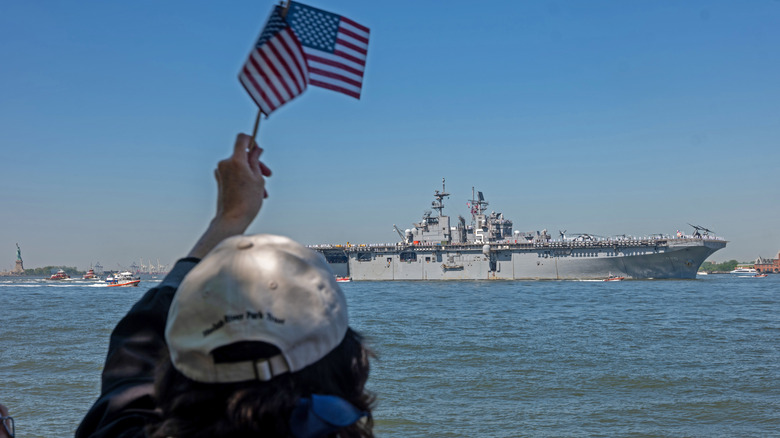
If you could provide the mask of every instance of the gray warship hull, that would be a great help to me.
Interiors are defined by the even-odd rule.
[[[694,279],[698,269],[708,256],[727,245],[725,241],[697,238],[671,239],[577,243],[552,242],[541,244],[514,243],[479,245],[355,246],[348,247],[322,246],[315,249],[324,254],[336,276],[350,277],[354,280],[601,280],[613,275],[630,279]]]
[[[436,190],[432,207],[440,213],[435,217],[428,210],[420,221],[404,233],[394,226],[402,240],[395,244],[351,245],[318,245],[310,247],[324,255],[335,275],[358,281],[365,280],[602,280],[613,276],[631,279],[694,279],[701,264],[714,252],[726,246],[726,240],[708,235],[712,231],[696,226],[694,235],[687,236],[678,231],[675,236],[656,235],[644,238],[625,237],[604,238],[583,234],[567,238],[564,231],[560,231],[560,239],[552,239],[546,230],[536,233],[512,231],[512,222],[496,212],[484,214],[488,204],[480,191],[468,203],[472,218],[471,226],[460,215],[455,221],[443,214],[445,193],[443,179],[441,192]]]

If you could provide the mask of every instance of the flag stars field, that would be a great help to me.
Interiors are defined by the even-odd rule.
[[[290,22],[293,28],[300,30],[298,34],[303,46],[312,47],[321,50],[331,52],[335,49],[335,44],[340,18],[336,15],[314,10],[304,10],[300,8],[292,8],[290,12]]]

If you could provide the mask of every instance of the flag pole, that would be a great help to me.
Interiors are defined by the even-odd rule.
[[[256,137],[260,123],[262,113],[263,114],[262,110],[258,110],[252,133],[252,139],[256,141]]]

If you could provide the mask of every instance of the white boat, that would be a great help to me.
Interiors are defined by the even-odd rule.
[[[136,277],[133,277],[132,273],[128,271],[116,273],[107,277],[105,281],[107,287],[137,287],[140,282],[140,278]]]
[[[753,275],[757,274],[757,270],[755,268],[741,267],[737,267],[737,268],[729,272],[730,274],[745,275]]]

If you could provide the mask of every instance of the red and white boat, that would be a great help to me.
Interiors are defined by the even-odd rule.
[[[759,273],[753,276],[759,278],[767,277],[768,274],[764,273]]]
[[[70,278],[70,276],[66,274],[64,270],[60,269],[56,272],[58,273],[53,274],[50,276],[50,280],[65,280]]]
[[[94,272],[94,269],[90,268],[87,272],[82,278],[86,280],[98,280],[100,279],[98,275]]]
[[[141,280],[137,277],[133,277],[132,273],[128,271],[116,273],[107,277],[105,281],[107,287],[137,287]]]
[[[343,277],[337,276],[336,279],[337,282],[350,282],[352,281],[351,277]]]
[[[619,276],[609,275],[608,277],[603,280],[604,281],[621,281],[625,279],[625,277]]]

